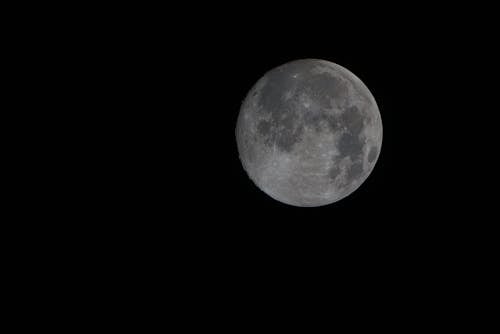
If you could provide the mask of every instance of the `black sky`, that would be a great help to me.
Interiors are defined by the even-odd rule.
[[[349,329],[361,323],[396,328],[398,319],[408,327],[432,327],[423,320],[444,318],[442,327],[460,324],[475,310],[484,317],[495,311],[480,296],[495,302],[488,280],[496,282],[493,272],[497,266],[498,240],[496,207],[497,99],[496,61],[497,11],[470,4],[390,4],[330,1],[323,3],[206,2],[200,3],[105,3],[68,6],[40,4],[40,8],[24,4],[13,24],[7,23],[6,34],[18,44],[12,49],[21,63],[4,62],[17,76],[6,86],[31,88],[17,93],[14,108],[4,108],[21,119],[19,132],[8,120],[3,125],[16,133],[6,135],[5,146],[18,152],[14,158],[4,156],[5,164],[18,164],[19,175],[3,174],[17,189],[4,192],[17,205],[3,204],[15,218],[4,215],[4,226],[16,228],[20,233],[5,232],[5,261],[16,265],[3,271],[21,286],[5,285],[23,307],[7,303],[11,309],[33,323],[25,308],[58,326],[60,319],[70,319],[72,326],[107,320],[114,327],[137,320],[142,328],[157,319],[161,327],[237,329],[250,327],[269,328],[267,321],[294,326],[306,312],[313,313],[305,328],[318,324],[337,329],[337,318],[347,319]],[[383,125],[383,142],[378,162],[367,180],[351,195],[334,204],[315,208],[300,208],[277,202],[256,187],[243,169],[238,156],[235,128],[241,103],[254,83],[273,67],[301,58],[327,59],[349,69],[365,83],[378,103]],[[58,309],[82,317],[73,321]],[[23,29],[23,39],[13,35]]]
[[[316,254],[332,254],[334,248],[349,257],[373,252],[399,262],[446,248],[464,251],[456,246],[464,242],[463,235],[479,233],[473,222],[488,219],[478,208],[476,187],[480,184],[475,170],[481,149],[474,145],[478,106],[481,96],[476,78],[485,71],[483,61],[488,56],[488,22],[471,29],[467,18],[475,13],[400,8],[395,11],[364,11],[362,15],[330,15],[331,11],[316,8],[312,11],[273,14],[259,7],[249,12],[243,9],[184,12],[129,21],[126,28],[109,40],[116,53],[108,60],[125,88],[115,93],[125,107],[116,111],[119,135],[113,153],[126,159],[113,174],[121,201],[113,201],[113,208],[132,222],[125,230],[161,245],[164,235],[173,243],[190,245],[184,252],[206,252],[237,261],[237,257],[263,257],[273,249],[285,249],[292,253],[307,249]],[[247,176],[239,161],[235,137],[235,125],[241,103],[252,86],[265,72],[286,62],[301,58],[317,58],[332,61],[345,67],[362,79],[376,99],[382,118],[384,133],[381,155],[371,175],[357,191],[339,202],[319,208],[298,208],[275,201],[258,189]],[[132,223],[143,220],[144,225]]]
[[[496,128],[496,90],[494,66],[488,65],[496,33],[487,11],[478,11],[455,4],[451,7],[398,5],[370,7],[357,2],[350,10],[331,0],[328,4],[289,3],[285,6],[238,2],[231,4],[185,4],[183,9],[170,3],[149,7],[123,3],[109,8],[94,8],[79,21],[69,14],[63,18],[77,27],[73,30],[52,20],[52,31],[30,30],[40,41],[31,51],[43,73],[36,76],[35,86],[56,79],[60,85],[49,94],[39,94],[62,110],[64,117],[35,108],[32,123],[54,137],[55,146],[65,144],[64,152],[54,151],[62,162],[53,167],[45,145],[40,143],[42,155],[29,166],[47,185],[27,194],[36,200],[48,197],[51,203],[19,210],[34,212],[37,218],[22,227],[43,245],[40,249],[53,248],[51,256],[39,255],[43,268],[29,277],[42,277],[50,260],[64,273],[57,276],[56,285],[73,275],[85,281],[71,288],[100,294],[93,303],[97,305],[103,296],[139,307],[150,305],[163,314],[164,300],[189,318],[185,325],[199,320],[189,312],[197,308],[211,320],[214,309],[219,317],[237,319],[241,303],[275,316],[273,298],[294,306],[306,294],[323,297],[322,303],[301,303],[301,308],[314,304],[331,314],[330,304],[343,292],[348,305],[361,304],[377,310],[383,302],[392,303],[391,320],[403,302],[419,300],[429,309],[437,299],[459,301],[468,276],[496,266],[486,263],[497,242],[491,242],[496,217],[482,208],[497,200],[494,194]],[[314,208],[293,207],[273,200],[251,182],[239,161],[235,135],[236,120],[244,97],[260,76],[276,66],[301,58],[327,59],[349,69],[365,83],[378,103],[383,123],[383,143],[378,162],[368,179],[353,194],[331,205]],[[38,118],[47,120],[68,134],[49,131],[37,124]],[[46,164],[64,185],[56,189],[50,174],[38,167]],[[152,302],[132,302],[134,294],[151,297]],[[51,225],[52,215],[57,215],[63,223]],[[58,192],[57,201],[46,195],[50,190]],[[57,66],[64,75],[55,76],[52,69]]]

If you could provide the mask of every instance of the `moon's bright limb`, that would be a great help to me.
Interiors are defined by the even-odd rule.
[[[266,73],[249,92],[241,107],[236,128],[236,137],[241,161],[249,176],[257,186],[274,199],[290,205],[311,207],[326,205],[337,201],[349,195],[361,185],[371,172],[379,156],[382,142],[382,123],[378,107],[370,91],[353,73],[334,63],[322,60],[304,59],[284,64]]]

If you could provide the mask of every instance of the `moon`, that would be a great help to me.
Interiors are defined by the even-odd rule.
[[[382,142],[382,120],[375,99],[362,81],[347,69],[332,62],[316,59],[303,59],[290,62],[270,70],[252,87],[242,104],[236,126],[236,139],[240,160],[250,179],[265,193],[276,200],[290,205],[302,207],[316,207],[330,204],[340,200],[351,194],[365,181],[372,171],[380,154]]]

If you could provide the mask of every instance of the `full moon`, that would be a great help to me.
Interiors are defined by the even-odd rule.
[[[263,191],[276,200],[293,206],[308,207],[322,206],[338,201],[354,192],[366,179],[374,168],[381,150],[382,138],[382,123],[379,110],[374,98],[363,82],[346,68],[329,61],[314,59],[304,59],[290,62],[275,68],[265,74],[249,92],[242,104],[236,126],[236,137],[240,160],[250,179]]]

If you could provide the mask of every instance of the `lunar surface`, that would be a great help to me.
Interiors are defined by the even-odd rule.
[[[254,85],[243,102],[236,126],[236,137],[241,163],[252,181],[267,194],[278,201],[291,205],[305,207],[322,206],[336,202],[354,192],[366,179],[373,169],[380,153],[382,141],[382,123],[378,107],[373,96],[365,85],[351,72],[339,65],[328,61],[313,59],[305,59],[287,63],[268,72]]]

